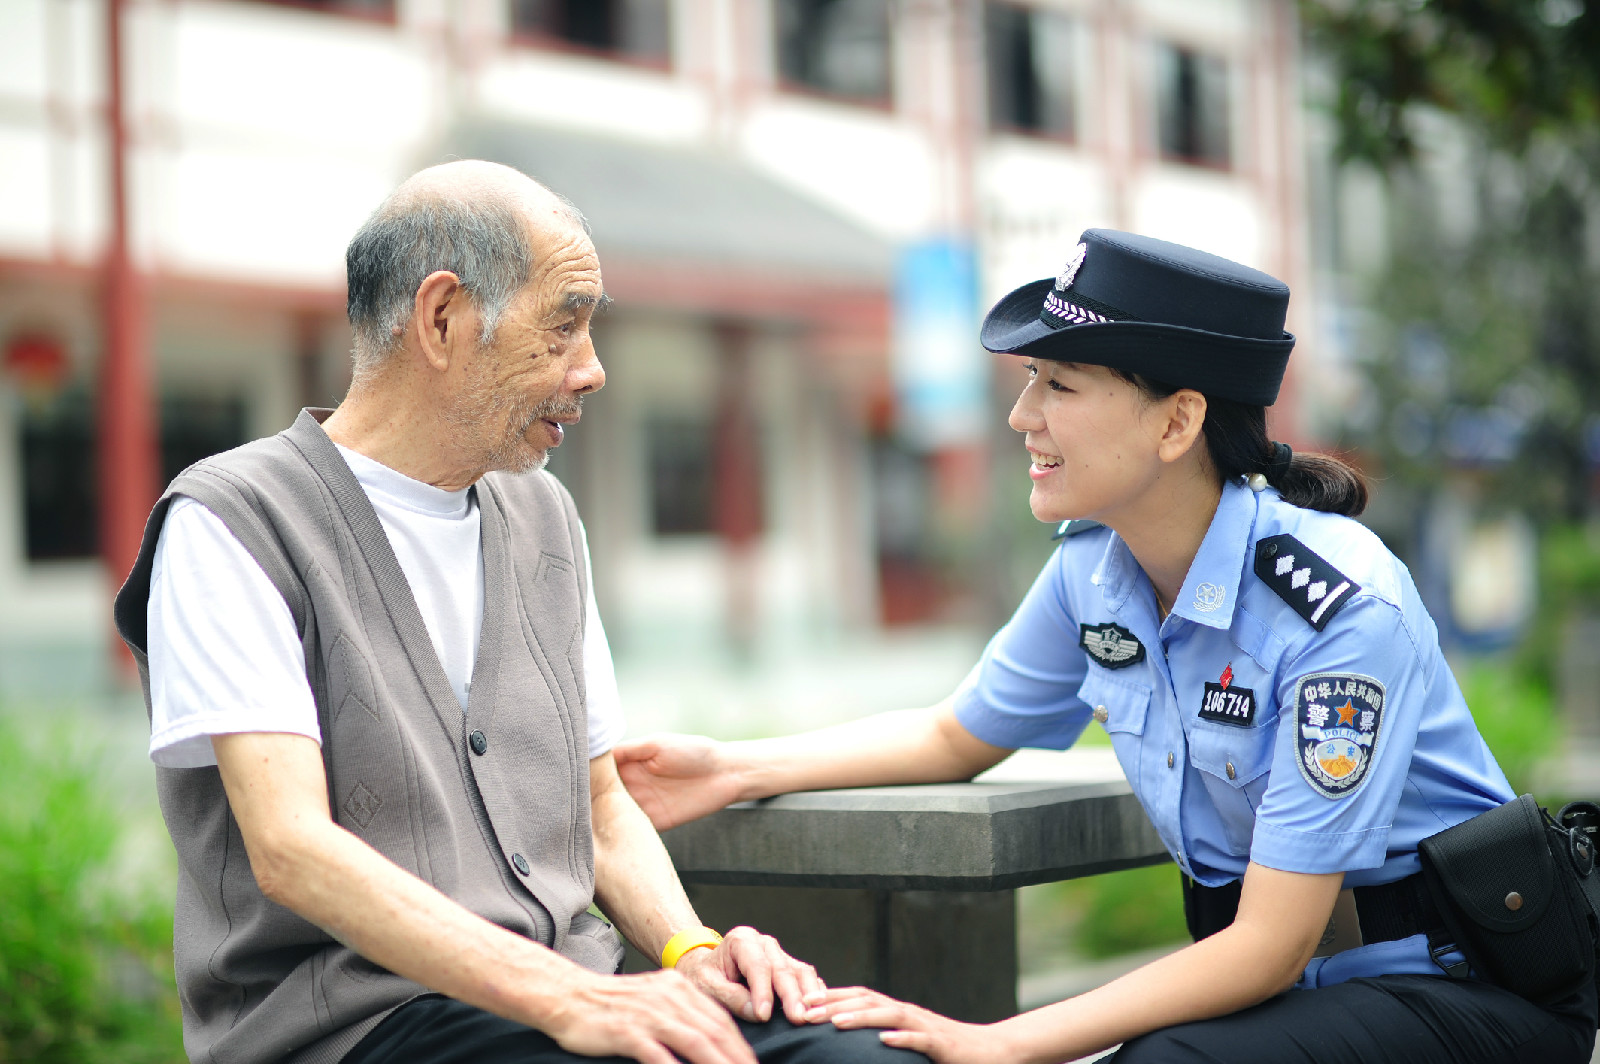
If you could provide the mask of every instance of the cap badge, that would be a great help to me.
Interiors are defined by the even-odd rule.
[[[1070,287],[1085,260],[1087,252],[1087,243],[1079,242],[1076,246],[1070,258],[1058,274],[1055,284],[1055,290],[1064,292]]]

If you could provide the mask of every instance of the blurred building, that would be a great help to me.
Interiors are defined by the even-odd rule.
[[[590,218],[614,305],[595,330],[610,379],[552,465],[576,493],[587,522],[608,631],[628,660],[745,659],[854,642],[892,625],[948,617],[952,586],[927,542],[933,529],[981,551],[995,428],[1020,377],[975,347],[973,313],[1016,283],[1054,273],[1082,227],[1107,224],[1201,246],[1282,275],[1299,293],[1290,329],[1310,336],[1296,24],[1290,0],[124,0],[122,91],[128,246],[139,312],[121,318],[148,355],[162,481],[197,457],[285,427],[300,406],[336,403],[347,380],[341,251],[359,222],[404,175],[442,158],[480,156],[516,165],[571,198]],[[105,405],[105,260],[113,229],[107,0],[4,0],[0,19],[0,694],[101,675],[115,574],[96,561],[107,504],[95,470]],[[934,355],[914,330],[925,303],[965,328]],[[1292,381],[1277,430],[1295,438]]]

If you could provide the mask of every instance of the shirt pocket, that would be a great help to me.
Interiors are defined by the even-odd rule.
[[[1138,791],[1140,754],[1151,695],[1151,687],[1115,678],[1091,665],[1087,676],[1078,690],[1078,697],[1089,706],[1091,712],[1108,733],[1117,757],[1130,784]]]
[[[1277,734],[1278,714],[1274,712],[1247,728],[1203,720],[1193,722],[1188,738],[1190,764],[1198,772],[1216,812],[1230,851],[1237,856],[1248,856],[1253,832],[1254,815],[1268,784]]]

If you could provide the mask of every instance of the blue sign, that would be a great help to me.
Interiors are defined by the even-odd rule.
[[[973,444],[983,439],[987,431],[988,356],[978,343],[978,317],[975,257],[970,243],[949,239],[936,239],[910,244],[901,250],[897,265],[892,368],[897,404],[899,433],[908,444],[924,451]]]

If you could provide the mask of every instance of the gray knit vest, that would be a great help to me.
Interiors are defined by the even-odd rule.
[[[173,496],[192,496],[219,517],[258,562],[293,612],[318,713],[331,809],[337,823],[471,911],[601,973],[617,971],[623,952],[614,931],[588,911],[594,886],[582,656],[586,587],[578,518],[568,493],[547,473],[487,475],[478,482],[485,593],[480,642],[466,713],[449,686],[407,582],[368,498],[319,424],[326,413],[305,411],[288,431],[198,463],[175,479],[152,512],[137,563],[115,602],[117,628],[138,662],[148,711],[147,610],[154,546]],[[395,1008],[426,990],[379,967],[259,892],[217,768],[157,769],[157,791],[180,867],[175,919],[176,972],[183,1005],[185,1047],[192,1061],[225,1064],[332,1064]]]

